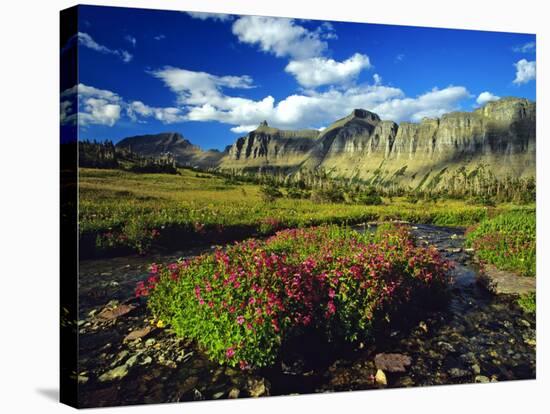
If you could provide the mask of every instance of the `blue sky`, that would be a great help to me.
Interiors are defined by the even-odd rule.
[[[77,122],[81,139],[118,140],[128,136],[169,131],[179,132],[200,147],[222,149],[266,119],[270,125],[286,129],[307,128],[321,129],[358,107],[377,112],[382,118],[398,121],[417,121],[456,110],[470,110],[505,95],[536,99],[536,48],[535,35],[352,23],[246,16],[219,15],[123,8],[80,6],[79,32],[65,48],[79,47],[79,85],[61,92],[61,121],[67,125]]]

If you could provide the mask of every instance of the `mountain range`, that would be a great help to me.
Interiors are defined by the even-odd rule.
[[[168,152],[172,154],[180,165],[204,168],[239,171],[278,171],[290,174],[311,170],[322,169],[334,176],[369,179],[375,176],[415,185],[431,173],[449,172],[465,166],[466,171],[483,165],[498,177],[510,176],[519,177],[535,176],[536,112],[536,102],[521,98],[502,98],[469,112],[454,112],[443,115],[439,118],[424,118],[419,123],[383,120],[376,114],[363,109],[355,109],[347,116],[334,122],[323,130],[284,130],[271,127],[265,121],[245,136],[239,138],[222,152],[214,150],[204,151],[177,133],[165,133],[124,138],[117,146],[129,148],[140,155],[157,156]]]

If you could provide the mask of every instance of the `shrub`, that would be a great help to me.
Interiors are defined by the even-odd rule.
[[[292,199],[302,199],[309,198],[310,194],[308,191],[300,189],[295,187],[292,187],[287,190],[287,196]]]
[[[128,221],[121,230],[110,230],[104,233],[101,233],[96,236],[96,247],[101,251],[128,247],[140,254],[146,253],[150,249],[152,242],[160,236],[160,231],[146,224],[137,217]]]
[[[263,200],[269,203],[273,202],[277,199],[282,197],[283,195],[280,190],[276,187],[271,185],[267,185],[269,186],[264,186],[260,188],[260,192]]]
[[[273,365],[283,341],[311,328],[323,333],[327,339],[341,339],[352,341],[370,337],[374,321],[381,321],[388,312],[409,301],[413,294],[428,289],[445,289],[445,275],[451,264],[443,260],[435,248],[416,247],[406,228],[394,228],[383,233],[362,235],[348,228],[333,226],[323,226],[314,228],[284,230],[264,241],[251,239],[234,245],[226,249],[164,266],[152,265],[149,280],[138,284],[136,296],[149,296],[148,305],[154,316],[165,323],[169,323],[177,334],[196,340],[212,360],[243,368]]]
[[[345,197],[344,193],[342,189],[335,187],[327,189],[319,189],[311,193],[311,199],[315,202],[342,203],[345,201]]]
[[[473,205],[479,205],[491,207],[497,206],[495,201],[494,198],[487,196],[477,196],[467,200],[467,203]]]
[[[357,203],[367,205],[381,205],[383,202],[382,198],[377,194],[374,194],[362,193],[358,195],[356,199]]]

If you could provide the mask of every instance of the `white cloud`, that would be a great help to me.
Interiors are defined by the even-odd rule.
[[[130,35],[126,35],[125,38],[125,40],[132,44],[133,47],[135,47],[137,42],[136,38]]]
[[[133,121],[142,122],[142,118],[148,118],[152,117],[159,121],[167,124],[184,121],[186,119],[181,108],[170,107],[162,108],[149,106],[140,101],[134,101],[130,103],[125,102],[119,95],[111,91],[97,88],[80,83],[62,92],[61,97],[61,113],[60,115],[62,124],[76,124],[78,120],[79,126],[96,125],[101,125],[114,126],[120,119],[124,113]]]
[[[164,67],[166,68],[151,72],[152,75],[162,80],[166,86],[178,95],[178,102],[182,104],[191,105],[201,105],[206,103],[210,103],[220,106],[221,87],[230,88],[249,89],[254,87],[252,80],[249,76],[218,76],[203,72],[198,72],[172,67]]]
[[[198,12],[186,12],[187,14],[193,18],[203,20],[212,19],[212,20],[224,22],[225,21],[230,21],[234,19],[234,16],[229,14],[214,13]]]
[[[450,86],[443,89],[434,88],[430,91],[415,98],[409,98],[405,97],[387,100],[373,107],[372,111],[379,114],[384,119],[390,119],[396,121],[402,121],[409,120],[417,122],[426,117],[439,117],[446,113],[459,109],[459,101],[471,97],[466,88],[459,86]]]
[[[339,39],[335,31],[333,24],[325,21],[315,30],[315,33],[319,35],[322,39],[331,40]]]
[[[376,85],[380,85],[382,82],[382,78],[378,73],[374,73],[376,74],[373,74],[373,78],[375,86]]]
[[[519,85],[524,84],[532,80],[536,79],[536,61],[527,61],[526,59],[522,59],[515,63],[514,64],[516,71],[516,76],[512,83]]]
[[[98,44],[88,33],[78,32],[76,36],[80,45],[104,54],[109,54],[117,56],[121,59],[126,63],[130,62],[133,57],[128,51],[121,49],[111,49],[103,45]]]
[[[293,75],[301,86],[310,88],[330,84],[338,84],[347,83],[355,79],[362,70],[371,67],[370,61],[367,55],[357,53],[349,58],[341,62],[322,57],[316,57],[303,60],[294,60],[289,62],[285,69],[285,71]]]
[[[398,54],[397,56],[396,54],[395,60],[398,62],[400,62],[404,60],[405,59],[405,55],[403,54]]]
[[[181,122],[185,120],[185,118],[180,108],[170,107],[166,107],[162,108],[149,106],[140,101],[134,101],[127,105],[127,113],[130,118],[135,121],[139,120],[137,114],[144,118],[153,117],[157,120],[167,124]]]
[[[477,104],[481,106],[482,106],[491,101],[494,101],[500,99],[500,97],[493,94],[487,91],[480,93],[476,100]]]
[[[154,36],[154,39],[157,40],[162,40],[166,38],[166,36],[164,34],[161,34]]]
[[[110,91],[96,88],[82,84],[78,84],[69,89],[65,90],[61,95],[61,122],[64,124],[74,123],[78,120],[79,125],[84,126],[93,124],[113,126],[120,118],[122,106],[122,100],[118,95]]]
[[[516,46],[513,49],[514,52],[523,53],[532,53],[536,51],[536,44],[533,40],[533,42],[529,42],[522,45]]]
[[[277,102],[271,95],[258,100],[226,95],[222,89],[223,84],[237,88],[242,86],[249,87],[253,84],[250,78],[237,76],[230,77],[213,75],[203,72],[196,72],[175,68],[167,68],[151,73],[162,80],[176,94],[186,121],[216,121],[231,125],[234,133],[245,133],[253,129],[263,120],[268,120],[270,125],[281,128],[319,128],[327,123],[347,115],[355,108],[364,108],[377,113],[383,118],[397,121],[410,120],[418,121],[424,117],[434,117],[459,108],[460,101],[470,96],[467,90],[460,86],[450,86],[444,89],[435,89],[415,98],[406,97],[402,90],[381,84],[381,79],[373,85],[365,84],[353,86],[343,89],[331,88],[321,92],[311,90],[305,93],[291,95]]]
[[[347,115],[355,108],[363,108],[379,114],[382,118],[399,122],[406,120],[418,121],[424,117],[435,117],[459,108],[460,101],[471,96],[463,86],[452,86],[442,89],[436,88],[415,98],[407,97],[401,89],[382,84],[381,78],[373,84],[362,84],[339,89],[334,87],[321,92],[312,90],[291,95],[278,101],[270,95],[258,100],[227,95],[225,89],[253,88],[252,79],[247,76],[220,76],[170,67],[151,72],[176,94],[178,105],[174,107],[154,107],[137,100],[127,101],[114,92],[81,84],[62,93],[61,116],[63,123],[76,122],[77,118],[81,126],[95,124],[112,126],[125,115],[133,122],[142,122],[151,118],[164,123],[191,121],[215,121],[231,125],[231,132],[246,133],[255,128],[261,121],[267,120],[271,126],[288,129],[307,128],[322,128],[329,122]]]
[[[327,43],[322,40],[319,32],[312,32],[297,24],[292,19],[255,16],[243,16],[236,20],[233,24],[232,28],[233,32],[238,38],[240,42],[259,46],[262,51],[273,54],[278,57],[284,57],[288,56],[296,60],[300,60],[319,56],[327,49]]]
[[[129,62],[133,59],[133,55],[128,52],[124,50],[122,50],[120,56],[124,63],[128,63]]]
[[[251,131],[255,130],[258,126],[258,124],[253,124],[255,125],[243,125],[230,128],[231,131],[238,134],[245,133],[245,134],[250,132]]]

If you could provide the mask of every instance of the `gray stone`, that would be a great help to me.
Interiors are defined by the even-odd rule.
[[[111,381],[121,379],[125,377],[128,373],[128,366],[124,364],[104,373],[99,377],[99,381],[102,382]]]
[[[240,394],[240,390],[237,388],[233,388],[229,391],[228,396],[228,398],[233,399],[234,399],[238,398]]]
[[[128,359],[125,364],[129,367],[133,367],[137,362],[138,358],[138,354],[136,354],[128,358]]]
[[[396,353],[380,353],[375,356],[375,364],[378,369],[389,372],[405,372],[407,367],[411,365],[411,358],[407,355]]]
[[[456,378],[463,378],[468,376],[471,374],[467,371],[459,368],[450,368],[448,372],[451,377]]]
[[[143,365],[147,365],[151,363],[152,362],[152,358],[151,356],[147,356],[144,358],[143,359],[140,364]]]
[[[484,273],[477,278],[480,284],[492,293],[498,295],[502,294],[507,295],[520,295],[530,293],[536,290],[536,277],[521,277],[514,273],[508,271],[497,269],[494,265],[486,264],[484,268]]]
[[[151,334],[155,329],[153,326],[149,325],[140,329],[134,330],[129,333],[124,339],[123,342],[128,342],[133,341],[139,338],[144,338]]]
[[[269,383],[263,378],[249,378],[247,382],[247,390],[250,396],[255,398],[263,396],[269,396]]]
[[[452,345],[448,343],[443,341],[439,341],[437,344],[437,345],[442,351],[452,353],[456,352],[455,349]]]
[[[529,328],[531,327],[531,324],[527,321],[523,319],[519,319],[517,322],[519,325],[524,327]]]

